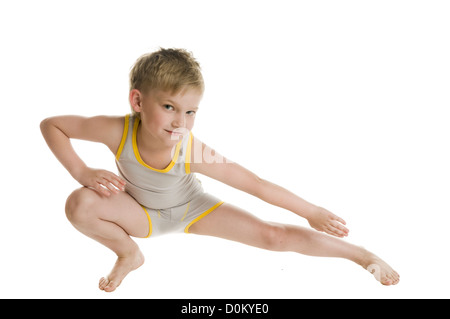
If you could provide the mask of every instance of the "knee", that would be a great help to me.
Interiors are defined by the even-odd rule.
[[[92,217],[92,210],[98,197],[93,190],[83,187],[76,190],[68,197],[66,202],[65,209],[66,215],[69,221],[74,224],[79,224],[84,222],[90,217]]]
[[[264,243],[265,247],[264,248],[269,250],[276,251],[284,251],[286,242],[287,233],[287,229],[285,225],[267,223],[264,227]]]

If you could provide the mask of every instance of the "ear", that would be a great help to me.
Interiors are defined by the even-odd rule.
[[[133,110],[138,113],[141,112],[142,108],[142,94],[139,90],[135,89],[133,89],[130,91],[129,100],[130,104]]]

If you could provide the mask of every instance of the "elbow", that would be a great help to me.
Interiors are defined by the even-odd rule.
[[[51,118],[46,118],[40,122],[40,129],[42,134],[44,134],[44,133],[49,126],[50,124],[51,126]]]
[[[54,118],[55,117],[48,117],[50,118],[46,118],[40,122],[40,129],[43,136],[45,137],[46,135],[52,127],[55,127]]]

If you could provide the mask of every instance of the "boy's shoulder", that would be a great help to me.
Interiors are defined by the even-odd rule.
[[[91,118],[91,119],[100,130],[101,128],[106,135],[113,134],[121,134],[123,130],[125,124],[125,120],[128,119],[128,115],[120,116],[99,115],[97,116]]]
[[[125,122],[128,116],[114,116],[100,115],[91,118],[93,126],[95,127],[97,132],[99,141],[106,145],[114,154],[117,150],[121,141],[125,126]]]

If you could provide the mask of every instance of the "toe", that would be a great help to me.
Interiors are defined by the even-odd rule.
[[[114,291],[117,287],[118,285],[113,281],[109,281],[109,282],[105,288],[104,287],[104,291],[109,292],[110,292]]]
[[[99,281],[99,288],[100,290],[104,290],[106,286],[107,286],[109,282],[106,278],[102,277]]]
[[[394,284],[398,284],[400,280],[400,277],[398,273],[396,272],[395,271],[394,278]]]
[[[391,280],[386,278],[387,279],[385,279],[382,281],[381,282],[383,285],[388,286],[392,285],[392,281]]]

